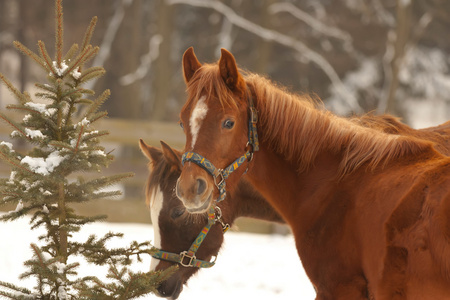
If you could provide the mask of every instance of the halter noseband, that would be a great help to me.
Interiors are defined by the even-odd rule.
[[[195,163],[207,171],[213,178],[215,184],[219,191],[219,196],[216,202],[219,202],[225,199],[226,195],[226,184],[225,180],[229,177],[229,175],[239,167],[246,161],[250,162],[253,158],[254,152],[259,150],[259,144],[257,130],[258,115],[252,99],[251,91],[247,88],[249,107],[249,116],[248,141],[246,148],[250,146],[248,150],[241,156],[224,169],[217,168],[207,159],[201,155],[195,152],[185,152],[182,156],[182,162],[183,166],[186,161]]]
[[[209,268],[214,265],[217,257],[212,261],[208,262],[203,260],[197,259],[195,255],[198,249],[208,233],[212,225],[217,222],[221,223],[223,234],[230,228],[229,224],[224,223],[221,218],[222,214],[220,209],[216,204],[226,198],[225,181],[233,171],[234,171],[246,161],[250,162],[253,158],[253,153],[259,150],[259,144],[256,125],[258,120],[257,112],[253,102],[251,92],[247,89],[249,105],[249,118],[248,141],[246,148],[250,146],[248,150],[240,157],[224,169],[218,169],[207,159],[199,154],[194,152],[187,152],[182,155],[182,165],[187,161],[195,163],[204,169],[213,176],[215,184],[219,191],[219,198],[210,207],[208,211],[208,223],[202,230],[192,244],[188,251],[184,251],[178,254],[158,249],[151,256],[157,259],[178,263],[185,267]]]
[[[218,222],[221,224],[223,233],[225,233],[231,227],[222,221],[222,212],[218,206],[212,205],[208,212],[208,222],[207,224],[198,235],[190,247],[188,251],[183,251],[178,254],[158,249],[152,254],[152,257],[158,259],[178,263],[185,267],[209,268],[214,265],[217,257],[215,257],[213,261],[208,262],[203,260],[197,259],[195,254],[208,233],[212,225]]]

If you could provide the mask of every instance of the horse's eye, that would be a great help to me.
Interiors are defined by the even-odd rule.
[[[234,126],[235,122],[232,120],[228,119],[224,121],[222,125],[223,128],[228,129],[232,129]]]
[[[184,129],[184,126],[182,122],[180,120],[179,124],[182,129]]]
[[[172,219],[176,219],[183,215],[185,211],[186,210],[182,207],[177,207],[172,210],[171,217]]]

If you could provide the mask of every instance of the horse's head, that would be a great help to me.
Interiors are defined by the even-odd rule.
[[[162,141],[162,150],[148,145],[140,139],[140,148],[150,162],[149,166],[151,170],[146,187],[146,201],[150,209],[154,230],[154,238],[153,243],[156,248],[175,254],[188,250],[207,222],[207,215],[189,214],[174,192],[176,182],[181,172],[181,153],[171,148]],[[180,264],[174,275],[160,285],[158,289],[159,296],[176,299],[182,290],[183,286],[192,275],[199,270],[195,267],[185,267]],[[197,258],[207,261],[216,256],[223,241],[223,234],[220,226],[213,226],[196,254]],[[164,270],[177,263],[152,258],[151,270]]]
[[[247,167],[237,168],[238,165],[245,164],[249,160],[253,150],[248,144],[249,140],[249,99],[251,99],[251,93],[235,62],[233,55],[223,48],[219,63],[202,65],[197,59],[191,47],[183,55],[183,66],[184,76],[187,87],[188,99],[181,111],[180,120],[186,136],[185,154],[183,160],[182,172],[178,180],[176,189],[177,195],[190,213],[202,213],[206,211],[212,202],[224,196],[218,191],[222,188],[219,183],[226,181],[226,188],[232,191]],[[236,165],[236,159],[240,160]]]

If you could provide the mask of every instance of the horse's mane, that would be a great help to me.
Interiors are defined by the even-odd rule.
[[[256,105],[259,112],[260,120],[259,128],[264,128],[259,133],[262,139],[266,143],[275,151],[285,156],[287,160],[298,165],[299,171],[303,171],[312,165],[317,155],[324,150],[344,154],[340,166],[340,177],[348,174],[364,164],[373,169],[379,166],[383,166],[393,160],[409,154],[417,154],[432,150],[433,144],[427,141],[421,140],[414,137],[395,134],[402,130],[399,126],[400,122],[393,117],[385,122],[379,122],[369,118],[347,118],[339,117],[319,107],[320,103],[316,100],[306,95],[295,95],[288,92],[261,76],[249,73],[246,77],[247,84],[251,86],[256,96]]]
[[[170,177],[172,173],[171,171],[171,167],[161,155],[161,158],[156,161],[150,161],[148,164],[148,168],[150,173],[147,179],[146,187],[145,191],[146,199],[146,203],[149,208],[152,204],[149,197],[155,193],[158,186],[162,183],[169,182]]]
[[[348,174],[364,164],[372,169],[409,154],[418,154],[427,151],[434,151],[432,142],[410,136],[402,135],[412,129],[398,121],[395,117],[386,117],[382,120],[368,116],[345,118],[337,116],[323,109],[321,101],[308,95],[297,95],[290,93],[264,77],[253,73],[239,70],[247,84],[251,88],[255,96],[256,107],[259,112],[259,134],[263,142],[276,152],[284,155],[287,160],[297,165],[300,172],[309,168],[318,154],[323,150],[343,154],[343,159],[340,166],[340,177]],[[215,97],[223,106],[235,107],[239,105],[221,77],[217,64],[204,64],[194,75],[187,86],[188,99],[184,107],[193,106],[206,92],[208,100]]]

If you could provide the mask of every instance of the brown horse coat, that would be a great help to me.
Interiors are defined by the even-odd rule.
[[[427,141],[418,136],[390,134],[362,126],[353,119],[341,118],[321,109],[304,97],[292,95],[256,74],[241,74],[232,55],[224,49],[218,65],[200,65],[191,48],[184,54],[183,63],[188,90],[188,100],[180,113],[186,136],[186,151],[193,151],[206,157],[218,168],[223,168],[242,154],[247,139],[248,109],[247,89],[250,89],[259,116],[258,127],[260,150],[256,152],[245,176],[290,225],[295,236],[297,248],[306,272],[317,290],[317,299],[450,299],[450,158],[438,152],[433,139],[442,140],[443,136],[437,135]],[[217,195],[212,178],[200,167],[190,163],[184,165],[177,187],[178,194],[186,207],[197,211]],[[233,191],[244,170],[237,170],[228,179],[227,188]],[[198,102],[202,105],[202,115],[191,114],[199,107]],[[196,188],[202,180],[206,186],[205,190]]]

